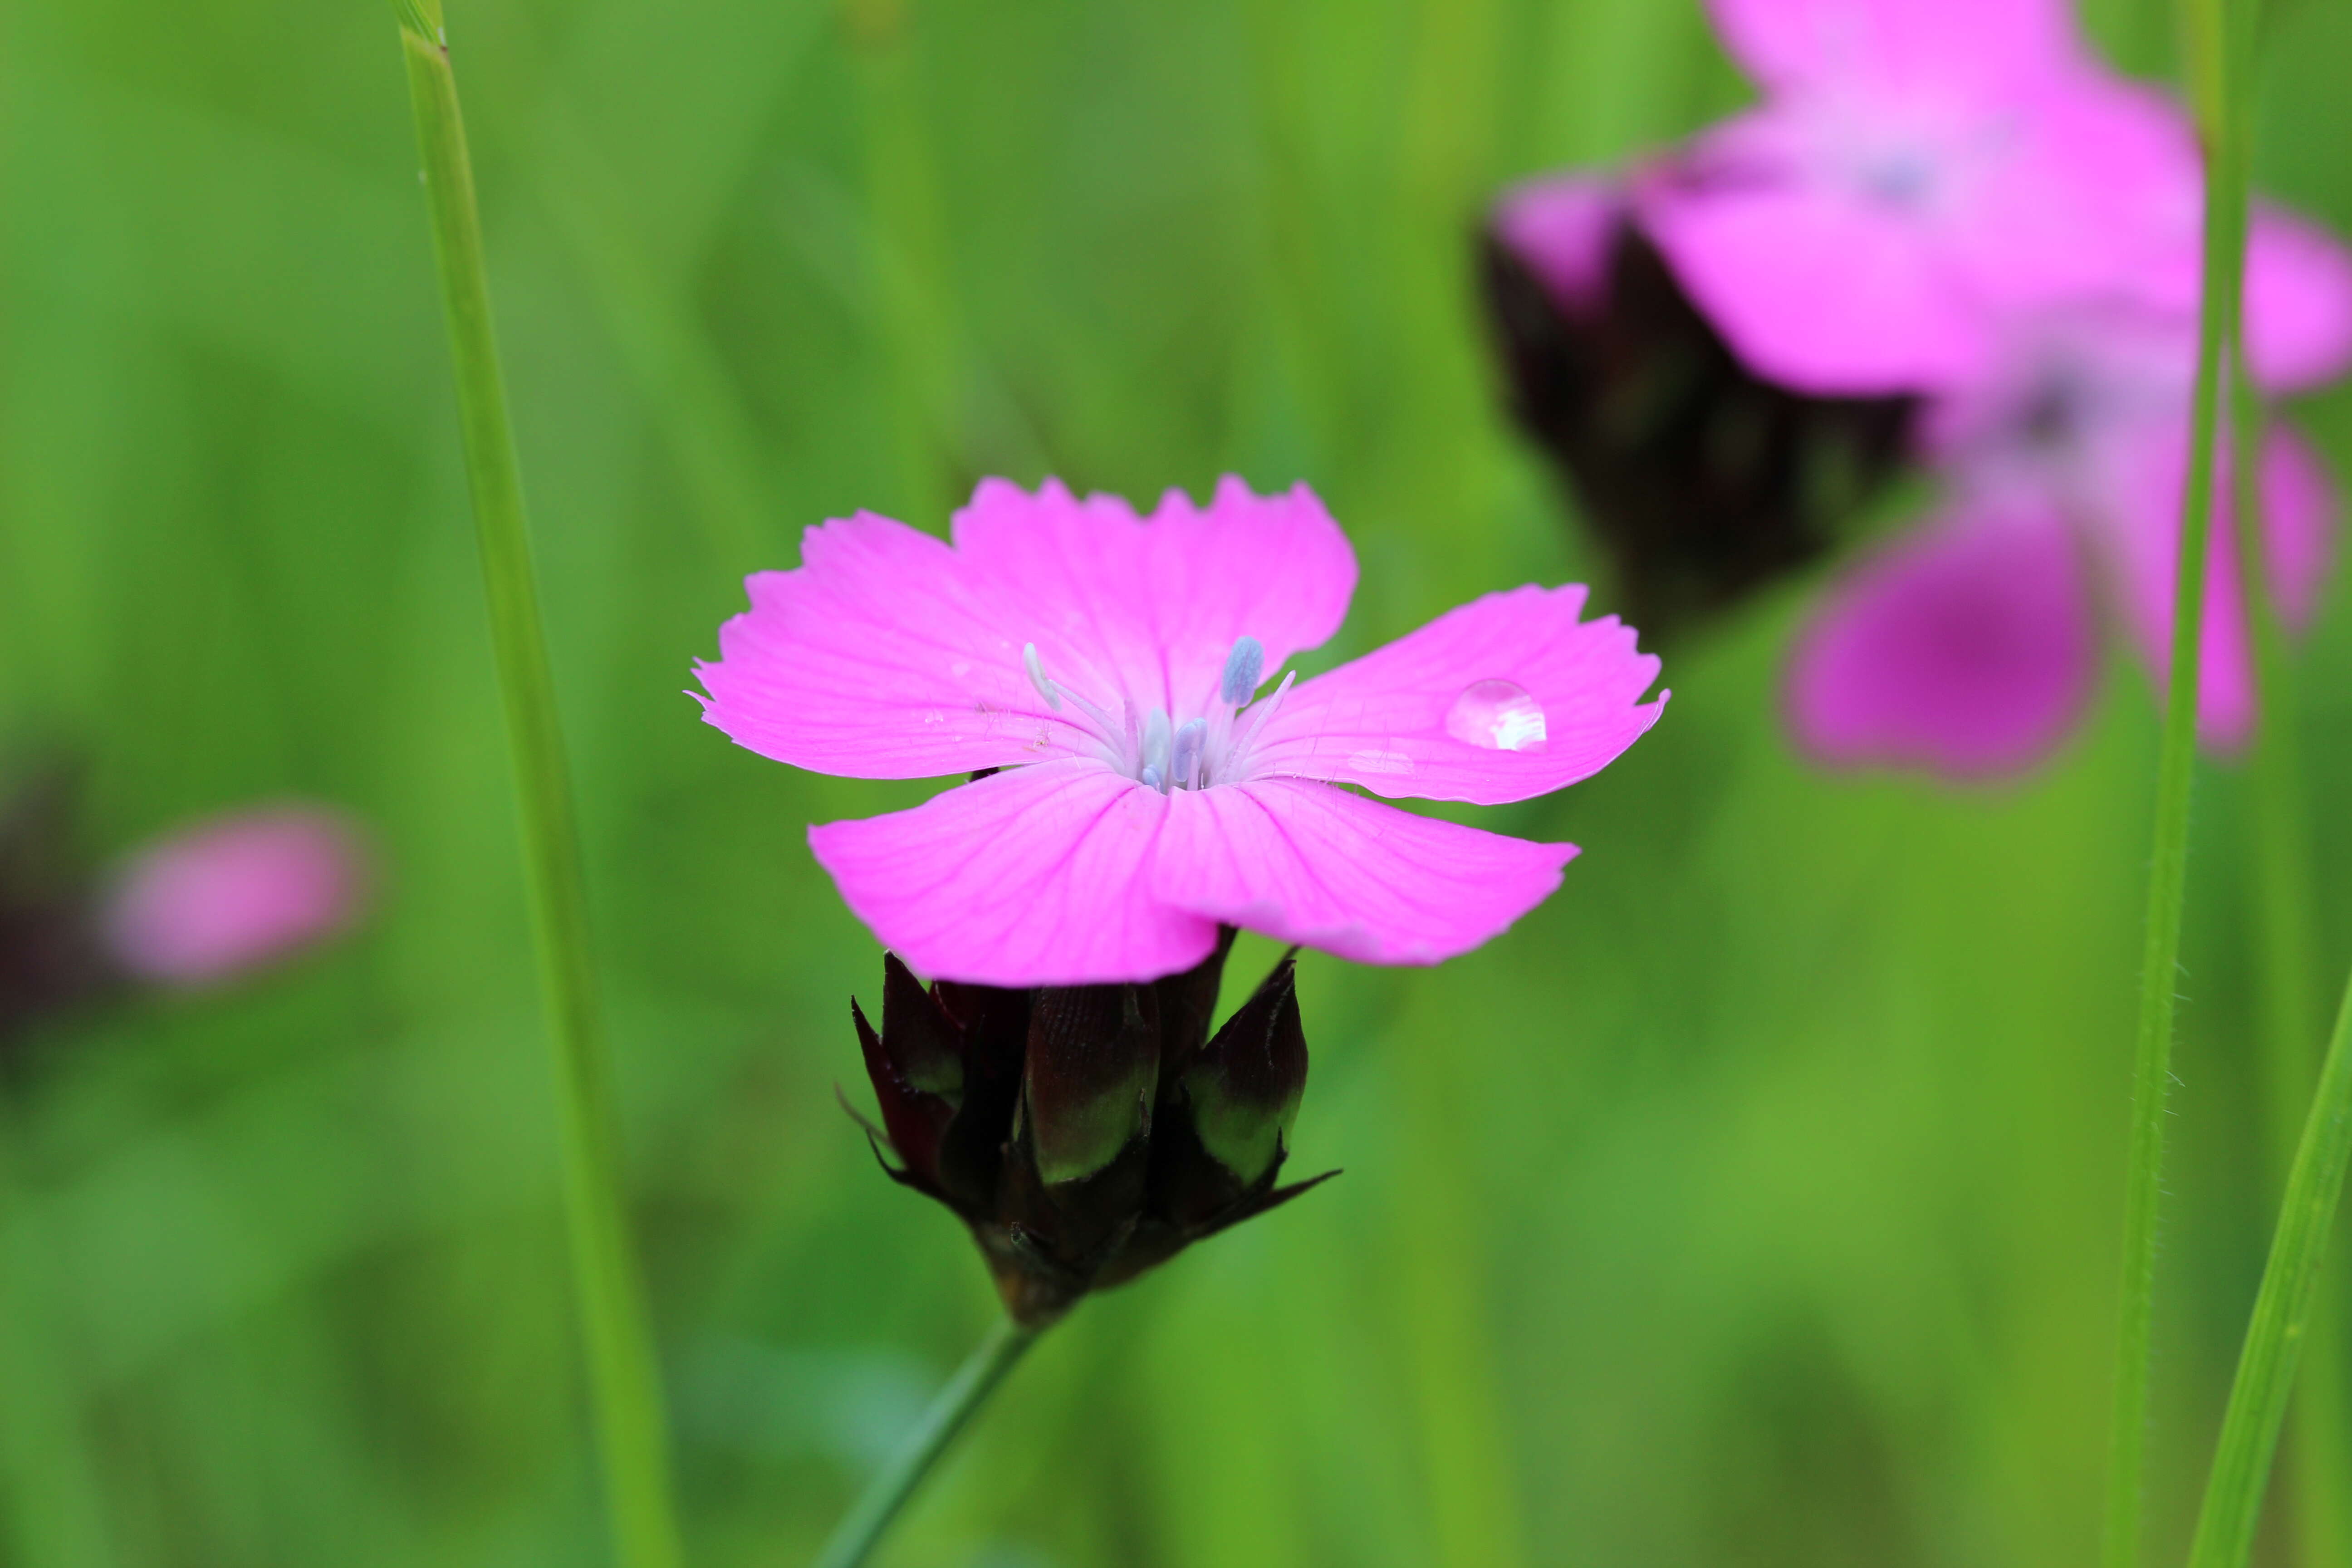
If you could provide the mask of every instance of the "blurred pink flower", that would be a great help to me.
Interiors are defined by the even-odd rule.
[[[719,662],[699,666],[707,720],[753,752],[807,769],[864,778],[980,774],[908,812],[811,828],[811,847],[852,910],[909,963],[938,977],[1005,986],[1139,981],[1188,970],[1209,955],[1224,923],[1372,963],[1433,963],[1493,938],[1556,888],[1574,846],[1527,842],[1399,811],[1355,793],[1488,804],[1519,801],[1589,777],[1654,723],[1664,698],[1641,702],[1659,667],[1613,617],[1581,623],[1582,587],[1490,594],[1350,664],[1258,697],[1265,678],[1338,630],[1357,578],[1348,541],[1307,488],[1260,498],[1229,477],[1205,508],[1171,490],[1148,518],[1119,499],[985,480],[954,519],[951,544],[868,512],[808,531],[800,568],[750,577],[751,609],[721,627]]]
[[[2046,319],[2016,338],[1995,375],[1933,407],[1926,438],[1950,491],[1937,519],[1866,561],[1827,595],[1791,662],[1789,710],[1800,742],[1828,763],[1916,765],[1957,777],[2012,771],[2041,760],[2069,731],[2091,689],[2097,603],[2103,599],[2160,685],[2168,660],[2186,465],[2194,324],[2176,315],[2074,311]],[[2270,426],[2257,473],[2268,587],[2291,629],[2308,624],[2328,564],[2334,497],[2318,459],[2289,427]],[[2250,735],[2255,710],[2251,649],[2226,473],[2218,478],[2200,657],[2200,729],[2208,745],[2238,746]],[[2332,374],[2352,355],[2352,340],[2318,354],[2323,339],[2284,330],[2281,321],[2321,320],[2311,293],[2255,276],[2248,286],[2249,346],[2269,340],[2298,380]]]
[[[320,807],[287,805],[230,814],[184,830],[137,852],[119,871],[102,910],[103,940],[114,961],[131,976],[156,984],[192,985],[216,982],[272,963],[341,932],[356,920],[363,900],[363,858],[356,835],[343,816]]]
[[[1715,127],[1637,182],[1643,224],[1694,299],[1759,374],[1811,393],[1872,394],[1939,389],[1987,374],[2004,319],[2059,300],[2121,290],[2136,300],[2194,286],[2200,163],[2187,121],[2163,98],[2105,71],[2081,48],[2062,0],[1709,0],[1726,46],[1764,89],[1763,103]]]
[[[1819,607],[1792,659],[1788,702],[1790,723],[1809,753],[1833,765],[1907,767],[1963,780],[2013,773],[2040,760],[2073,729],[2090,693],[2096,658],[2083,563],[2063,521],[2035,507],[2015,512],[1939,519],[1858,565]]]

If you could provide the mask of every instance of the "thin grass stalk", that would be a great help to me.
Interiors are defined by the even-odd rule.
[[[677,1568],[681,1561],[670,1488],[665,1417],[626,1218],[616,1121],[593,970],[583,867],[536,585],[517,458],[495,338],[470,163],[437,0],[396,0],[456,376],[459,416],[514,771],[518,815],[542,996],[553,1053],[575,1289],[615,1556],[625,1568]]]
[[[2221,395],[2226,351],[2234,339],[2243,268],[2245,194],[2239,142],[2242,129],[2231,63],[2239,37],[2234,13],[2242,0],[2188,0],[2189,60],[2204,150],[2205,183],[2200,307],[2189,459],[2176,570],[2169,670],[2159,758],[2146,920],[2124,1225],[2124,1252],[2103,1557],[2106,1568],[2137,1568],[2141,1559],[2141,1516],[2149,1390],[2149,1362],[2167,1089],[2169,1079],[2197,733],[2200,651],[2221,422]]]
[[[2319,1288],[2352,1142],[2352,980],[2348,983],[2297,1152],[2227,1407],[2190,1553],[2190,1568],[2242,1568],[2249,1561],[2271,1467]]]
[[[2311,875],[2311,842],[2296,716],[2294,674],[2285,631],[2270,582],[2263,536],[2261,478],[2265,412],[2249,379],[2242,342],[2232,355],[2230,405],[2233,427],[2232,514],[2252,647],[2258,721],[2250,760],[2254,828],[2255,918],[2253,922],[2266,1163],[2282,1194],[2291,1175],[2318,1065],[2322,1026],[2315,1009],[2315,894]],[[2307,1568],[2329,1568],[2352,1560],[2352,1534],[2341,1478],[2352,1477],[2352,1444],[2342,1392],[2343,1327],[2335,1315],[2322,1310],[2311,1321],[2305,1353],[2312,1380],[2294,1409],[2289,1445],[2294,1479],[2294,1558]],[[2321,1297],[2340,1286],[2340,1269],[2322,1266]]]
[[[2233,427],[2232,510],[2252,655],[2257,721],[2250,763],[2254,823],[2255,956],[2266,1148],[2274,1191],[2285,1191],[2319,1066],[2324,1022],[2318,1013],[2317,918],[2294,667],[2268,568],[2262,483],[2267,412],[2249,373],[2242,331],[2231,353],[2230,411]],[[2285,1436],[2293,1490],[2292,1559],[2308,1568],[2337,1568],[2352,1556],[2352,1411],[2347,1405],[2345,1325],[2329,1305],[2340,1300],[2345,1282],[2340,1243],[2323,1265],[2318,1300],[2303,1351],[2305,1381]],[[2256,5],[2244,5],[2239,78],[2248,102],[2260,44]],[[2250,184],[2253,153],[2251,131],[2237,146]]]
[[[1025,1328],[1007,1317],[999,1319],[845,1516],[814,1562],[814,1568],[860,1568],[953,1441],[1038,1336],[1040,1331]]]

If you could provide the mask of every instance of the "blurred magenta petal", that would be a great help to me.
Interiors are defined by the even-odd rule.
[[[1798,741],[1814,758],[1833,765],[1914,767],[1964,780],[2016,773],[2047,757],[2077,721],[2095,683],[2095,642],[2078,546],[2054,512],[2026,510],[1948,517],[1880,552],[1830,591],[1795,651],[1788,682],[1788,710]]]
[[[1908,218],[1823,186],[1776,155],[1761,161],[1769,174],[1720,176],[1720,189],[1703,181],[1687,193],[1661,179],[1644,183],[1643,225],[1688,294],[1747,364],[1759,375],[1804,391],[1874,393],[1951,383],[1978,370],[1985,354],[1976,302]],[[1761,121],[1732,122],[1710,138],[1712,155],[1731,161],[1768,144],[1775,126]]]
[[[1405,813],[1326,784],[1285,779],[1264,780],[1176,796],[1153,881],[1160,898],[1210,919],[1371,963],[1429,964],[1464,952],[1497,935],[1558,888],[1573,845],[1533,843]]]
[[[1172,491],[1147,519],[1118,500],[985,481],[956,520],[952,547],[871,516],[811,531],[802,569],[751,578],[753,607],[722,629],[722,660],[702,668],[708,721],[763,755],[858,777],[971,769],[982,775],[908,812],[811,828],[812,852],[880,941],[932,977],[1016,987],[1148,980],[1191,968],[1210,951],[1221,921],[1380,962],[1431,963],[1493,936],[1555,887],[1570,847],[1534,845],[1411,816],[1321,781],[1362,782],[1381,793],[1486,802],[1517,801],[1590,775],[1649,728],[1664,701],[1641,702],[1658,668],[1614,618],[1580,624],[1584,590],[1525,588],[1479,600],[1380,652],[1297,687],[1280,665],[1336,630],[1355,583],[1353,552],[1308,489],[1261,498],[1228,479],[1204,508]]]
[[[1640,701],[1659,674],[1657,658],[1637,653],[1635,633],[1612,617],[1580,622],[1586,592],[1579,585],[1549,590],[1529,584],[1462,605],[1393,643],[1297,687],[1252,746],[1252,777],[1284,776],[1354,784],[1386,796],[1504,804],[1550,792],[1591,776],[1619,755],[1657,720],[1665,699]]]
[[[345,931],[358,917],[363,896],[363,858],[355,834],[342,816],[322,808],[289,806],[227,816],[174,835],[140,852],[122,868],[104,910],[105,941],[113,959],[133,976],[159,984],[196,984],[220,981],[284,958]]]
[[[1896,83],[1969,82],[1981,90],[2038,83],[2074,58],[2075,46],[2066,7],[2053,0],[1974,0],[1958,5],[1931,0],[1709,0],[1707,9],[1727,48],[1750,75],[1769,88],[1787,89],[1860,77]]]
[[[2053,5],[1944,5],[1925,0],[1774,5],[1745,0],[1717,8],[1726,33],[1768,86],[1767,103],[1715,129],[1638,184],[1642,219],[1688,290],[1756,373],[1811,393],[1875,394],[1943,388],[1985,373],[2005,314],[2130,284],[2199,187],[2195,148],[2181,117],[2160,100],[2079,61],[2060,8]]]
[[[2304,390],[2336,377],[2352,363],[2352,254],[2323,228],[2280,210],[2267,207],[2258,210],[2250,232],[2245,288],[2246,350],[2252,376],[2268,390],[2285,392]]]
[[[2284,620],[2291,630],[2305,630],[2315,615],[2320,594],[2333,562],[2336,509],[2335,490],[2317,452],[2291,426],[2274,423],[2269,429],[2263,453],[2261,501],[2271,584]]]
[[[1160,900],[1150,886],[1154,852],[1170,814],[1170,800],[1088,760],[1066,759],[1006,771],[947,791],[911,811],[812,827],[808,837],[816,859],[834,878],[850,909],[916,970],[931,975],[1005,986],[1090,984],[1156,976],[1189,969],[1206,956],[1214,942],[1214,922]]]
[[[1561,310],[1576,316],[1601,307],[1605,292],[1610,255],[1627,202],[1619,182],[1606,176],[1573,174],[1530,181],[1506,193],[1495,208],[1494,232],[1540,281]]]

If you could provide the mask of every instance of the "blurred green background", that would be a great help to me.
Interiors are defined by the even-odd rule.
[[[983,472],[1129,493],[1309,479],[1353,534],[1364,584],[1336,658],[1489,587],[1591,572],[1549,479],[1506,428],[1474,305],[1469,237],[1501,180],[1654,145],[1742,100],[1692,0],[946,0],[835,6],[794,0],[484,0],[451,14],[583,810],[646,1258],[670,1386],[691,1558],[706,1565],[802,1560],[995,1309],[980,1265],[946,1215],[889,1186],[833,1094],[859,1077],[845,998],[878,990],[878,955],[804,851],[804,824],[911,802],[924,790],[806,777],[727,745],[680,692],[752,567],[792,564],[801,527],[866,505],[933,527]],[[897,1565],[2066,1564],[2091,1558],[2105,1440],[2129,1047],[2156,722],[2144,676],[2112,658],[2097,720],[2039,777],[1969,793],[1807,772],[1776,729],[1776,663],[1811,586],[1800,583],[1668,658],[1665,721],[1598,781],[1479,821],[1586,846],[1561,894],[1501,942],[1436,972],[1378,972],[1310,955],[1301,975],[1314,1062],[1296,1166],[1344,1178],[1078,1313],[1036,1352],[884,1553]],[[263,0],[10,0],[0,24],[0,736],[66,737],[91,754],[83,848],[104,854],[194,814],[293,792],[348,804],[375,829],[386,887],[366,934],[270,982],[58,1026],[0,1112],[0,1553],[16,1564],[568,1564],[604,1559],[567,1290],[549,1077],[527,943],[506,763],[398,47],[389,8]],[[2200,784],[2159,1319],[2151,1521],[2160,1561],[2182,1542],[2270,1225],[2252,1034],[2242,779],[2210,765]],[[2263,187],[2352,231],[2352,0],[2299,0],[2268,17],[2259,163]],[[2305,667],[2327,971],[2351,959],[2352,611],[2333,594]],[[2116,59],[2160,77],[2173,53],[2164,0],[2103,0],[2087,20]],[[2302,409],[2340,474],[2352,467],[2352,396]]]

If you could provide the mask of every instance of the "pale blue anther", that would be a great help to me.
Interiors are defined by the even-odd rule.
[[[1199,773],[1205,745],[1207,728],[1206,720],[1194,717],[1176,728],[1172,742],[1170,780],[1173,785],[1190,789],[1199,787]]]
[[[1224,664],[1219,694],[1224,702],[1237,707],[1250,700],[1262,679],[1265,662],[1265,647],[1254,636],[1243,635],[1234,645]]]

